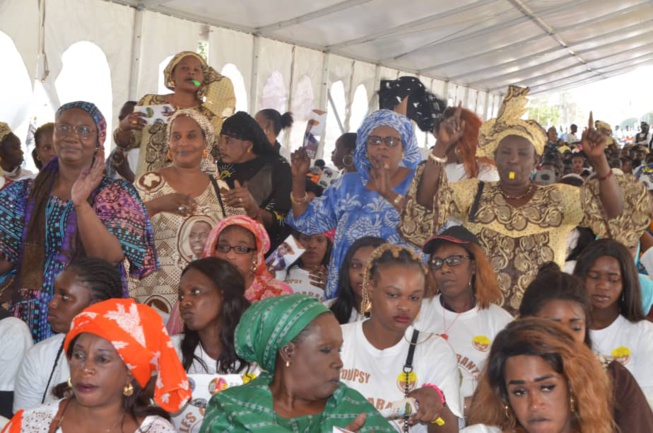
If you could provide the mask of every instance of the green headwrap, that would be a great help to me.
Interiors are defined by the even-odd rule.
[[[293,294],[264,299],[252,305],[243,315],[236,329],[235,341],[236,353],[248,362],[255,362],[263,369],[272,374],[274,373],[276,358],[278,352],[282,347],[290,342],[318,316],[331,311],[316,299],[302,294]]]

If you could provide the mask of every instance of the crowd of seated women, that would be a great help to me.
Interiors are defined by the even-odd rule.
[[[176,54],[163,72],[170,95],[149,95],[126,105],[112,139],[119,146],[105,163],[106,119],[93,103],[81,101],[61,105],[53,122],[36,130],[34,157],[39,173],[25,171],[19,138],[0,122],[0,303],[0,421],[4,432],[350,432],[452,433],[457,432],[596,433],[653,431],[653,325],[647,318],[653,304],[653,284],[648,277],[653,169],[644,164],[632,175],[617,169],[608,135],[590,116],[579,143],[589,175],[556,176],[566,152],[536,121],[522,119],[528,90],[511,86],[497,118],[484,122],[464,106],[448,107],[413,77],[380,82],[380,109],[366,116],[356,134],[341,135],[331,158],[341,172],[334,183],[325,183],[303,147],[287,156],[278,136],[293,123],[292,115],[265,108],[254,116],[234,110],[233,85],[193,52]],[[417,143],[415,125],[437,139],[424,160]],[[141,107],[171,106],[166,122],[150,122]]]

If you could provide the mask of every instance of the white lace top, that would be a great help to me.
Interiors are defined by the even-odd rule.
[[[52,421],[56,416],[61,399],[53,402],[30,409],[25,410],[22,414],[14,416],[1,432],[8,433],[11,431],[19,431],[22,433],[48,433]],[[159,416],[148,416],[143,421],[139,427],[134,433],[176,433],[176,431],[170,422]],[[62,428],[58,428],[55,433],[65,433]]]

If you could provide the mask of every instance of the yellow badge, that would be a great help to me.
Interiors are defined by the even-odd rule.
[[[257,377],[255,374],[251,373],[247,373],[242,375],[243,384],[246,384],[253,380]]]
[[[416,388],[417,378],[417,374],[413,371],[407,375],[403,372],[398,375],[397,380],[397,385],[399,389],[402,393],[411,391]],[[408,386],[406,389],[406,378],[408,378]]]
[[[473,337],[472,341],[473,347],[477,350],[482,352],[486,352],[490,349],[491,341],[487,336],[483,335],[478,335]]]
[[[630,349],[629,348],[624,346],[621,346],[614,349],[611,354],[613,358],[623,365],[627,365],[630,359],[631,353]]]

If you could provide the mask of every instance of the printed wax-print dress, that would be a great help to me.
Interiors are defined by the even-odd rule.
[[[183,216],[175,213],[161,212],[151,217],[158,258],[160,263],[160,269],[140,280],[133,279],[130,283],[130,295],[139,302],[151,305],[163,313],[169,314],[178,297],[177,291],[182,271],[191,261],[201,258],[206,240],[212,228],[224,218],[243,211],[224,206],[211,181],[206,188],[195,200],[197,206],[193,215]],[[136,180],[135,186],[145,203],[159,197],[177,192],[170,185],[158,172],[148,172]],[[229,189],[225,182],[217,181],[218,189]]]
[[[336,228],[334,245],[328,269],[327,283],[325,289],[325,298],[329,299],[336,296],[339,271],[344,257],[352,243],[356,240],[366,236],[380,237],[391,243],[407,246],[419,252],[416,247],[404,241],[397,230],[399,222],[399,214],[393,205],[376,192],[366,189],[358,172],[344,174],[333,184],[327,188],[322,196],[311,201],[305,213],[298,218],[294,218],[293,213],[289,211],[286,221],[300,232],[309,235],[319,234]],[[416,171],[412,170],[404,180],[392,190],[396,193],[406,195]]]
[[[132,277],[139,278],[157,269],[158,266],[151,224],[143,203],[133,186],[124,180],[111,180],[105,177],[96,190],[93,206],[96,213],[109,232],[119,240],[124,254],[129,264],[129,272]],[[51,194],[46,207],[45,268],[33,272],[43,272],[43,287],[22,287],[9,304],[11,313],[27,323],[31,331],[34,341],[38,342],[52,336],[53,332],[47,320],[48,305],[53,295],[55,278],[70,262],[74,254],[70,250],[76,241],[76,233],[66,233],[66,224],[70,215],[75,212],[72,200],[65,201]],[[17,264],[21,256],[21,248],[25,223],[26,203],[34,181],[30,179],[14,183],[0,191],[0,259]],[[117,265],[123,281],[123,295],[128,298],[128,285],[127,272],[124,262]],[[16,265],[13,270],[0,277],[0,287],[5,287],[16,275]]]

